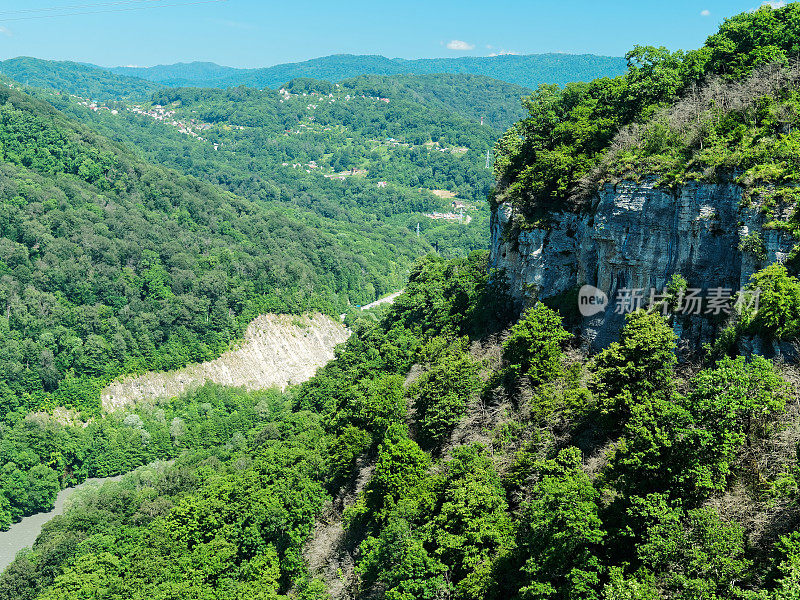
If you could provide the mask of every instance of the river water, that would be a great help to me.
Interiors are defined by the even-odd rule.
[[[45,524],[54,517],[63,514],[67,500],[71,497],[74,492],[89,485],[94,485],[112,481],[119,481],[122,476],[99,479],[90,479],[78,486],[62,490],[57,497],[54,510],[46,513],[40,513],[24,518],[18,523],[12,525],[9,531],[0,531],[0,572],[4,571],[7,566],[12,563],[19,551],[32,546]]]

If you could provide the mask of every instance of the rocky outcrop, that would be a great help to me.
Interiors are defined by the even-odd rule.
[[[607,185],[594,196],[590,209],[580,214],[566,212],[554,214],[545,228],[515,229],[516,209],[509,203],[501,204],[493,211],[491,229],[491,263],[493,268],[504,270],[509,280],[512,295],[520,306],[528,305],[535,300],[555,297],[587,285],[595,286],[607,294],[610,304],[605,311],[582,320],[582,334],[588,345],[595,349],[604,347],[616,338],[625,317],[614,310],[621,289],[642,289],[649,299],[650,289],[662,290],[674,274],[681,274],[692,288],[711,290],[718,288],[741,290],[755,271],[787,256],[793,245],[791,236],[780,231],[763,229],[765,218],[757,207],[742,207],[742,188],[734,183],[688,183],[674,190],[660,188],[651,183],[622,182],[615,185]],[[698,317],[682,321],[680,334],[688,335],[687,326],[694,341],[709,339],[715,326],[706,318]],[[744,240],[755,241],[754,232],[763,240],[763,254],[742,249]]]
[[[333,359],[335,346],[347,340],[351,332],[341,323],[321,314],[300,316],[270,314],[260,316],[250,324],[239,347],[227,352],[217,359],[209,362],[189,366],[177,371],[162,373],[149,373],[139,376],[124,378],[109,385],[102,393],[103,410],[112,411],[140,401],[179,396],[208,382],[254,390],[275,387],[284,389],[287,385],[301,383],[311,378],[321,366]]]

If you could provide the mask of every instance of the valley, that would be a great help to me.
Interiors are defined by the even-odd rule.
[[[768,3],[717,22],[716,5],[694,16],[710,35],[687,51],[636,45],[623,56],[512,53],[476,37],[440,41],[449,58],[402,59],[344,53],[264,68],[238,69],[207,62],[114,68],[22,57],[0,61],[0,544],[0,600],[790,600],[800,592],[800,3]],[[579,13],[554,30],[562,40],[610,38],[601,19],[614,14],[614,32],[664,38],[680,11],[638,6],[636,14],[586,5],[597,21],[582,30]],[[659,26],[635,27],[643,14],[661,15]],[[504,14],[504,31],[521,27]],[[526,27],[547,21],[541,9]]]
[[[372,239],[391,232],[398,236],[415,233],[419,222],[421,240],[445,255],[456,256],[486,246],[488,211],[483,199],[491,186],[491,173],[486,167],[486,154],[498,133],[490,127],[468,122],[460,114],[426,105],[400,95],[392,103],[382,102],[369,90],[352,86],[335,90],[328,82],[304,80],[289,84],[279,92],[263,91],[176,90],[157,97],[148,105],[113,102],[96,104],[84,99],[39,92],[40,97],[76,119],[141,152],[142,156],[275,208],[291,208],[311,218],[327,220],[333,226],[357,229],[361,238]],[[422,216],[424,212],[443,211],[452,204],[427,191],[444,187],[473,205],[475,224],[468,228],[445,227]]]

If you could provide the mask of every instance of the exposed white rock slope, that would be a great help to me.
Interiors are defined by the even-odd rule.
[[[299,316],[269,314],[260,316],[250,324],[239,347],[210,362],[192,365],[177,371],[128,377],[112,383],[102,393],[103,410],[112,411],[140,401],[175,397],[209,382],[255,390],[276,387],[283,389],[288,385],[304,382],[313,376],[317,369],[334,358],[333,347],[347,340],[351,332],[340,323],[322,314]]]

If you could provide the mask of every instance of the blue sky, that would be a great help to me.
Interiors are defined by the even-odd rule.
[[[672,49],[698,47],[725,17],[756,8],[761,0],[696,1],[672,0],[653,2],[578,0],[547,1],[525,0],[405,0],[401,2],[300,0],[288,1],[228,0],[212,2],[177,0],[0,0],[0,59],[26,55],[44,58],[88,62],[106,66],[129,65],[145,66],[182,61],[204,60],[237,67],[259,67],[337,53],[375,54],[407,58],[477,55],[505,52],[524,53],[559,52],[622,55],[635,44],[664,45]]]

